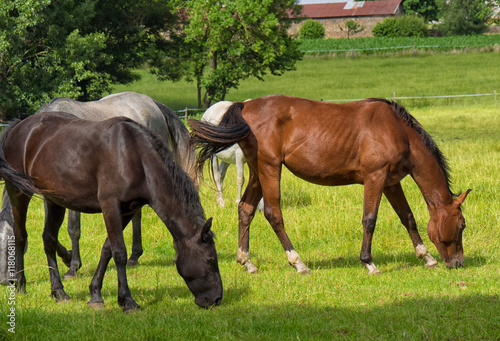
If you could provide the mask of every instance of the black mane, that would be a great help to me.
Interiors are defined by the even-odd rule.
[[[129,123],[137,127],[151,144],[160,157],[161,157],[171,176],[174,189],[177,193],[176,197],[177,197],[181,206],[189,212],[194,214],[193,218],[197,220],[197,224],[203,226],[205,222],[205,217],[203,209],[201,205],[199,195],[192,180],[182,168],[176,163],[171,150],[166,142],[161,138],[146,128],[132,120],[127,120]]]

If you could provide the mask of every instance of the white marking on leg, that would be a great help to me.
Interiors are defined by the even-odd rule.
[[[373,262],[368,264],[368,263],[361,262],[369,271],[369,275],[376,274],[381,274],[381,271],[379,270],[378,269]]]
[[[311,274],[311,272],[307,266],[301,261],[300,257],[296,251],[294,250],[290,250],[292,251],[286,251],[286,253],[289,263],[297,269],[297,272],[304,274]]]
[[[422,243],[421,245],[417,245],[417,247],[415,247],[416,257],[422,259],[426,262],[425,267],[428,268],[435,268],[438,264],[436,260],[429,254],[427,249],[426,248]]]
[[[237,258],[237,262],[246,267],[247,271],[248,272],[252,274],[256,273],[258,272],[258,268],[251,262],[250,257],[248,252],[245,252],[240,249],[238,249]]]

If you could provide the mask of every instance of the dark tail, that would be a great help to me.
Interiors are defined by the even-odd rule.
[[[7,181],[27,195],[33,195],[39,192],[34,185],[32,178],[27,175],[16,170],[6,161],[3,149],[6,140],[11,130],[21,121],[19,120],[14,120],[4,131],[0,139],[0,177],[5,181]]]
[[[168,129],[170,138],[169,143],[172,148],[176,161],[191,178],[195,182],[195,186],[199,183],[197,171],[197,166],[196,151],[194,147],[190,142],[190,135],[188,130],[181,120],[179,118],[171,109],[161,102],[154,100],[154,101],[164,116]]]
[[[243,102],[234,102],[228,109],[220,121],[219,125],[215,125],[197,120],[190,119],[189,124],[191,128],[191,139],[196,148],[200,148],[198,155],[198,167],[201,172],[204,162],[209,159],[217,153],[241,141],[250,135],[251,131],[250,127],[244,119],[241,114],[244,104]]]

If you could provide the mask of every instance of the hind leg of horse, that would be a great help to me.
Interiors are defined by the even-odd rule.
[[[131,256],[129,258],[127,262],[127,266],[132,266],[139,265],[138,260],[143,253],[142,241],[141,228],[142,210],[138,210],[132,218],[133,237],[132,248]]]
[[[81,232],[81,213],[76,211],[68,210],[68,233],[70,237],[72,244],[72,250],[68,252],[58,241],[57,254],[62,258],[64,262],[69,268],[67,272],[63,277],[64,279],[73,278],[77,277],[77,271],[82,265],[80,255],[79,243]],[[67,257],[69,257],[69,262],[67,262]]]
[[[237,196],[236,203],[239,203],[242,194],[242,190],[245,180],[244,173],[244,169],[245,159],[241,149],[238,149],[235,153],[235,158],[237,173],[237,184],[238,192]]]
[[[262,189],[258,178],[252,169],[250,169],[249,180],[247,187],[238,205],[239,223],[239,245],[237,257],[237,262],[246,267],[247,271],[250,273],[257,273],[258,271],[257,267],[251,262],[249,252],[249,235],[250,225],[255,213],[257,204],[262,199]]]
[[[223,196],[223,181],[225,177],[229,164],[221,160],[219,165],[218,163],[218,159],[214,155],[212,162],[212,167],[215,185],[216,185],[217,193],[217,202],[220,207],[225,207],[225,202]]]
[[[12,211],[14,223],[15,249],[16,265],[15,264],[16,272],[16,280],[17,291],[26,293],[26,280],[24,270],[24,254],[26,250],[28,237],[26,226],[26,222],[28,206],[31,198],[18,191],[16,188],[7,183],[5,185],[9,194],[12,206]]]
[[[369,274],[379,274],[381,273],[377,268],[373,262],[371,251],[372,241],[376,223],[378,211],[384,186],[385,178],[385,171],[381,171],[382,176],[377,176],[377,174],[372,175],[371,178],[365,179],[364,190],[364,203],[362,224],[363,226],[363,238],[360,256],[360,261],[362,265],[366,266],[369,271]]]
[[[57,241],[56,250],[57,255],[61,258],[66,266],[70,267],[71,265],[72,256],[72,252],[67,250],[59,241]],[[44,205],[45,216],[47,216],[48,206],[47,208],[47,203],[45,200],[43,201]],[[69,225],[68,227],[68,232],[69,230]],[[76,278],[76,273],[75,276]]]
[[[47,259],[51,282],[51,295],[58,301],[65,300],[69,300],[69,296],[64,291],[63,285],[60,276],[57,261],[56,252],[58,240],[58,233],[64,219],[65,212],[65,208],[52,203],[46,202],[46,208],[45,225],[43,235],[44,248]]]
[[[435,268],[438,264],[436,260],[430,255],[421,238],[418,231],[415,219],[406,199],[400,183],[397,184],[384,189],[384,194],[399,217],[402,223],[406,228],[409,234],[415,250],[417,258],[423,259],[426,262],[425,267],[430,268]]]
[[[280,188],[281,166],[264,165],[259,170],[259,177],[263,191],[264,201],[264,215],[271,225],[282,245],[287,256],[289,264],[296,268],[298,273],[306,274],[310,274],[311,272],[307,266],[302,261],[293,246],[284,228],[284,225],[282,213],[280,205]]]

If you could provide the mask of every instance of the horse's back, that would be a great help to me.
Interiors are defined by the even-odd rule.
[[[364,175],[376,168],[388,163],[395,164],[399,162],[401,157],[408,155],[408,138],[401,123],[394,115],[391,108],[386,102],[369,100],[347,103],[330,103],[286,96],[275,95],[260,98],[246,102],[241,114],[250,126],[257,142],[257,148],[253,148],[254,152],[258,151],[259,157],[269,163],[281,162],[298,176],[312,182],[331,185],[363,182]]]
[[[214,124],[218,124],[220,121],[222,117],[227,110],[233,103],[234,102],[228,101],[221,101],[214,104],[206,110],[201,119],[203,121],[205,121]]]
[[[132,92],[123,92],[121,93],[112,94],[95,101],[82,102],[67,98],[57,98],[41,108],[40,111],[48,112],[53,111],[70,113],[82,119],[98,121],[106,120],[118,116],[124,116],[144,126],[168,140],[168,128],[164,117],[158,106],[150,96]]]
[[[117,117],[104,121],[83,120],[69,114],[57,112],[47,112],[34,115],[24,120],[11,130],[4,144],[5,159],[18,170],[23,171],[34,179],[36,185],[46,197],[62,206],[84,212],[91,213],[100,211],[97,195],[102,195],[107,184],[119,184],[124,189],[132,183],[137,184],[136,171],[141,172],[142,159],[152,148],[144,144],[141,129],[138,124],[125,117]]]

